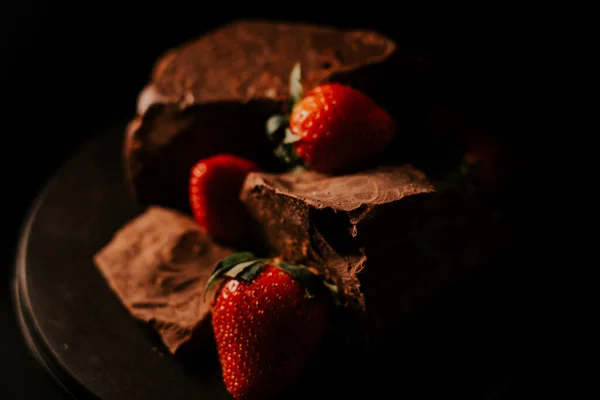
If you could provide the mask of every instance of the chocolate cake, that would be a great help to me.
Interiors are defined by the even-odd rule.
[[[427,68],[421,59],[403,53],[396,43],[375,31],[348,31],[314,25],[243,21],[229,24],[168,52],[156,63],[151,80],[139,96],[137,114],[127,127],[124,143],[125,173],[133,195],[148,210],[119,230],[93,260],[116,295],[135,318],[154,327],[171,353],[189,353],[212,336],[210,317],[213,296],[204,294],[209,276],[216,289],[215,337],[225,385],[231,394],[241,396],[281,381],[273,367],[289,364],[313,350],[295,346],[300,340],[286,342],[283,350],[276,347],[283,335],[277,320],[308,337],[328,338],[326,343],[366,357],[383,349],[387,357],[404,319],[469,272],[490,263],[511,244],[506,222],[485,203],[476,182],[487,164],[497,165],[485,146],[469,148],[463,132],[473,128],[461,117],[435,112],[427,82]],[[291,118],[279,116],[282,126],[270,127],[271,143],[265,130],[268,117],[290,111],[289,73],[300,63],[304,90],[328,81],[346,84],[358,90],[323,84],[319,97],[293,90],[297,103]],[[306,310],[315,295],[310,289],[316,280],[332,302],[322,302],[328,317],[327,326],[311,323]],[[318,147],[326,163],[340,157],[349,148],[348,169],[320,168],[308,154]],[[218,245],[219,229],[233,234],[247,228],[253,233],[234,249]],[[239,226],[229,219],[235,206],[252,216]],[[229,156],[223,165],[214,160],[217,153],[229,153],[246,159]],[[376,152],[369,153],[366,146],[384,138]],[[255,254],[245,252],[219,263],[224,258],[240,250],[252,250]],[[346,378],[331,378],[327,371],[327,385]],[[349,371],[355,372],[353,361],[343,362]],[[302,135],[293,129],[302,118]],[[281,138],[279,157],[273,151]],[[376,129],[382,120],[389,129]],[[191,202],[196,220],[189,218]],[[253,379],[265,375],[269,382]],[[301,88],[295,76],[293,88]]]
[[[351,307],[366,314],[370,329],[377,335],[385,335],[397,321],[466,272],[484,264],[505,244],[503,225],[490,211],[479,207],[465,197],[450,192],[438,193],[424,174],[409,165],[377,168],[348,175],[328,176],[310,172],[276,174],[264,173],[252,173],[247,178],[240,197],[260,225],[269,247],[276,254],[291,262],[307,263],[325,269],[343,290]]]
[[[217,261],[231,254],[231,250],[212,243],[210,239],[191,218],[174,211],[159,207],[150,207],[147,211],[127,224],[115,234],[113,240],[97,253],[94,260],[98,268],[121,301],[134,317],[151,325],[157,331],[168,350],[174,353],[197,347],[210,337],[210,304],[204,300],[204,287],[212,269]]]
[[[222,152],[233,153],[256,161],[263,170],[276,171],[282,167],[274,156],[265,134],[265,122],[271,115],[281,112],[288,103],[288,78],[294,64],[301,62],[304,87],[308,88],[325,81],[345,83],[363,91],[399,119],[399,127],[413,112],[420,90],[423,62],[418,58],[402,52],[392,40],[374,31],[348,31],[302,24],[242,21],[230,24],[170,51],[157,62],[150,82],[139,96],[137,116],[128,126],[124,148],[126,176],[137,199],[143,204],[153,204],[188,211],[187,188],[189,170],[198,159]]]

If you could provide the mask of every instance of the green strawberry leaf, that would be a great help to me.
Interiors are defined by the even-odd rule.
[[[343,304],[339,290],[338,286],[325,280],[323,280],[323,284],[328,290],[329,291],[334,302],[334,305],[338,306],[342,306]]]
[[[252,261],[243,262],[234,266],[230,269],[225,272],[224,275],[228,277],[235,278],[243,271],[248,267],[257,263],[257,260],[250,260]]]
[[[220,270],[227,270],[238,264],[256,259],[256,257],[253,253],[249,252],[237,252],[223,259],[215,266],[213,270],[213,274]]]
[[[290,111],[296,103],[302,98],[303,94],[302,78],[301,69],[301,65],[298,61],[294,66],[291,72],[289,80],[290,105]]]
[[[259,273],[264,266],[268,260],[266,259],[257,259],[255,262],[247,266],[241,272],[238,276],[238,279],[245,280],[243,281],[249,282]]]
[[[291,154],[291,147],[281,143],[275,148],[274,152],[275,156],[285,163],[290,164],[292,159]]]
[[[216,264],[206,284],[204,294],[204,298],[206,298],[207,293],[214,285],[217,282],[230,270],[236,266],[240,264],[245,263],[256,260],[256,256],[250,252],[239,252],[231,255],[223,259]]]
[[[324,288],[331,294],[333,295],[334,303],[338,303],[337,299],[338,295],[338,291],[337,286],[334,285],[325,281],[323,276],[315,273],[305,266],[288,263],[280,260],[275,260],[273,264],[288,273],[304,287],[307,298],[314,298]]]
[[[225,275],[229,277],[239,279],[248,282],[252,280],[262,268],[267,260],[267,259],[261,258],[241,263],[235,266],[226,272]]]
[[[293,134],[289,128],[289,115],[296,103],[300,101],[303,96],[303,92],[301,68],[300,62],[297,62],[292,69],[289,79],[289,107],[286,111],[287,115],[274,115],[268,119],[265,126],[267,135],[270,141],[275,144],[274,155],[291,168],[298,166],[303,166],[307,169],[305,163],[297,154],[291,145],[301,140],[301,137]]]
[[[285,135],[283,139],[283,143],[287,144],[291,144],[301,140],[301,137],[293,134],[289,128],[286,128],[285,131]]]
[[[294,148],[292,144],[284,143],[282,142],[275,148],[274,153],[276,157],[277,157],[291,169],[300,166],[306,168],[304,161],[299,157]]]
[[[207,294],[212,287],[220,280],[225,277],[233,278],[249,282],[256,277],[267,263],[271,264],[283,270],[290,275],[302,285],[305,290],[307,298],[313,298],[320,293],[328,292],[335,305],[341,305],[339,290],[337,286],[325,280],[323,276],[314,272],[304,265],[288,263],[278,259],[257,258],[253,253],[247,252],[237,252],[223,259],[216,264],[208,281],[205,288],[204,298],[206,299]]]
[[[267,120],[266,126],[266,130],[268,138],[273,142],[280,143],[285,136],[285,132],[289,123],[288,117],[284,115],[274,115]]]

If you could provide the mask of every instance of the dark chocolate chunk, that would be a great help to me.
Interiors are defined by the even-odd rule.
[[[94,256],[94,261],[112,289],[134,317],[150,324],[159,334],[167,348],[173,353],[199,346],[210,337],[210,302],[204,300],[204,287],[212,269],[219,260],[229,255],[232,251],[214,244],[191,218],[174,211],[158,207],[149,207],[147,211],[127,224],[115,234],[113,240]]]
[[[505,231],[502,224],[491,213],[458,194],[437,193],[425,175],[411,166],[382,167],[350,175],[326,176],[311,172],[277,174],[251,173],[246,180],[241,197],[262,228],[265,239],[273,252],[292,262],[305,262],[323,268],[343,289],[351,307],[364,312],[371,328],[377,333],[385,333],[392,326],[467,271],[482,265],[500,248]]]
[[[151,81],[138,98],[138,115],[129,125],[124,146],[126,175],[137,198],[142,204],[155,204],[188,211],[187,188],[190,167],[199,159],[221,152],[233,153],[255,160],[263,170],[276,171],[282,167],[273,154],[265,133],[265,123],[270,116],[284,110],[288,103],[288,77],[295,63],[301,62],[305,90],[326,80],[348,84],[365,92],[385,109],[406,109],[403,105],[415,103],[422,61],[418,58],[400,51],[394,42],[378,33],[370,31],[347,31],[309,25],[263,22],[235,22],[169,52],[156,63]]]

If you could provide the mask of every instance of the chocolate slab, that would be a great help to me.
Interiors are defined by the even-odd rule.
[[[266,241],[275,254],[280,254],[289,261],[309,263],[322,268],[342,287],[350,306],[365,313],[371,329],[377,334],[386,334],[395,323],[418,307],[464,273],[485,263],[503,246],[504,228],[491,212],[478,206],[467,197],[456,194],[437,193],[433,185],[422,172],[408,165],[377,168],[350,175],[330,176],[309,172],[279,174],[253,173],[248,176],[240,197],[260,225]]]
[[[253,21],[240,21],[225,26],[168,52],[156,64],[150,82],[139,96],[137,117],[128,126],[124,147],[126,175],[135,196],[143,204],[155,204],[188,211],[187,184],[190,169],[199,159],[221,152],[229,152],[255,160],[264,171],[279,171],[282,167],[272,154],[272,146],[265,136],[265,124],[268,117],[283,110],[288,103],[288,78],[294,63],[301,62],[305,89],[322,82],[333,81],[348,84],[364,91],[390,112],[400,110],[410,114],[405,104],[415,104],[423,62],[418,58],[402,52],[392,40],[374,31],[347,31],[311,25]]]
[[[149,207],[147,211],[130,222],[118,231],[111,242],[95,255],[94,261],[112,289],[134,317],[140,320],[151,324],[161,337],[168,350],[174,353],[186,348],[195,348],[210,336],[210,303],[204,300],[204,287],[212,269],[217,261],[232,253],[229,249],[214,244],[191,218],[174,211],[159,207]]]

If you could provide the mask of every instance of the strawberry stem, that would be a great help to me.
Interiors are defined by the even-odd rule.
[[[270,141],[276,144],[274,151],[275,156],[290,168],[299,167],[307,168],[304,162],[297,154],[292,144],[301,140],[301,137],[293,134],[289,128],[289,118],[294,106],[303,98],[303,90],[301,68],[300,62],[297,62],[292,69],[289,79],[289,97],[288,108],[285,112],[285,115],[275,115],[270,117],[266,123],[266,132]]]

